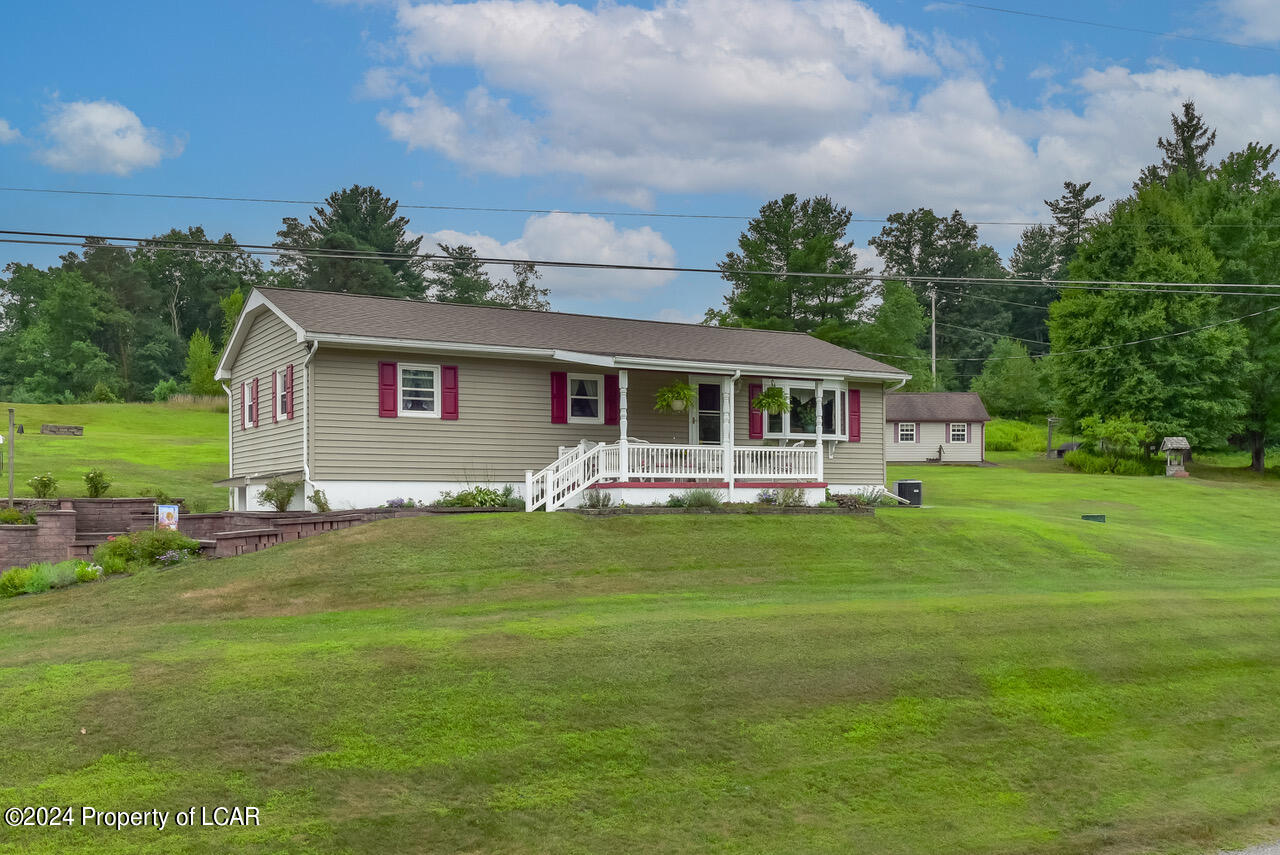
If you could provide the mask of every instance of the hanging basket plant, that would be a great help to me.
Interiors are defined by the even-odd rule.
[[[771,414],[779,414],[789,411],[791,407],[790,399],[782,387],[774,386],[765,389],[751,401],[751,405],[754,409]]]
[[[682,412],[693,405],[696,399],[694,387],[687,383],[678,381],[661,388],[655,393],[655,410],[662,412]]]

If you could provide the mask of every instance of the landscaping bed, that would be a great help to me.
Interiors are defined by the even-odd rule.
[[[819,515],[847,515],[874,516],[874,507],[827,507],[805,506],[784,506],[757,504],[748,505],[723,505],[716,507],[680,507],[652,506],[593,508],[566,508],[562,510],[587,516],[653,515],[676,514]]]

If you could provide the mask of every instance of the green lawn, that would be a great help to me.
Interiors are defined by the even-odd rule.
[[[227,414],[175,404],[111,404],[45,405],[0,403],[0,433],[7,431],[7,407],[15,407],[15,420],[26,428],[15,440],[15,491],[17,496],[32,496],[25,482],[34,475],[50,471],[59,482],[59,496],[86,496],[83,474],[94,466],[106,471],[112,483],[108,496],[136,496],[151,488],[188,500],[188,507],[215,510],[227,507],[227,489],[212,486],[214,481],[227,477]],[[41,423],[82,425],[85,429],[83,437],[40,435]],[[7,449],[1,454],[7,467]],[[7,480],[2,480],[0,490],[6,489]]]
[[[889,477],[922,477],[931,508],[884,510],[876,518],[671,516],[593,519],[561,513],[391,520],[258,553],[0,602],[0,803],[139,809],[248,804],[262,808],[262,827],[236,830],[10,830],[0,837],[0,851],[68,852],[819,853],[1200,853],[1280,836],[1280,554],[1275,481],[1127,478],[1069,474],[1055,464],[1007,456],[1001,468],[895,467]],[[1081,522],[1083,512],[1106,512],[1107,524]]]

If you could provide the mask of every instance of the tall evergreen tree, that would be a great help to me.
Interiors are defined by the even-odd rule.
[[[825,326],[827,330],[839,329],[852,323],[871,288],[866,276],[871,268],[859,267],[857,255],[845,234],[853,214],[824,195],[800,201],[793,193],[763,205],[737,241],[739,250],[729,252],[718,265],[730,287],[723,312],[709,310],[708,319],[722,324],[810,332]],[[839,278],[769,275],[782,273],[799,274],[842,274]]]
[[[1022,419],[1045,412],[1047,397],[1039,363],[1032,359],[1026,347],[1020,342],[1010,339],[1001,339],[996,345],[978,377],[971,383],[971,390],[980,396],[992,415]]]
[[[493,283],[473,247],[441,243],[437,245],[444,257],[433,258],[428,265],[426,277],[426,294],[430,299],[439,302],[479,305],[492,305],[491,294]]]
[[[1101,202],[1104,198],[1101,194],[1087,195],[1091,182],[1079,184],[1067,180],[1063,185],[1064,193],[1056,200],[1044,200],[1053,218],[1055,225],[1053,231],[1057,250],[1058,262],[1053,278],[1062,278],[1084,239],[1089,221],[1089,211]]]
[[[496,303],[510,307],[544,311],[550,311],[549,289],[540,287],[536,284],[542,276],[533,263],[526,262],[513,264],[511,279],[505,277],[495,284],[490,296]]]
[[[426,258],[418,255],[422,238],[408,236],[409,219],[398,215],[398,203],[385,196],[377,188],[354,185],[330,194],[324,207],[317,207],[306,224],[296,218],[285,218],[275,246],[293,252],[282,254],[274,264],[301,288],[394,297],[423,297]],[[369,257],[374,253],[385,254],[379,257]]]
[[[1013,278],[1044,281],[1058,278],[1061,256],[1054,230],[1045,225],[1037,224],[1023,230],[1019,243],[1015,246],[1009,261],[1010,272]],[[1007,305],[1011,314],[1010,335],[1019,339],[1048,343],[1048,306],[1058,297],[1058,289],[1049,285],[1044,286],[1016,289],[1017,296]]]
[[[996,251],[989,245],[979,244],[977,227],[968,223],[958,210],[946,218],[938,217],[932,210],[922,208],[891,215],[879,234],[869,240],[883,260],[886,273],[923,278],[911,281],[910,286],[923,308],[931,310],[931,293],[936,289],[938,321],[938,353],[940,357],[964,359],[985,358],[1000,337],[1008,334],[1013,316],[1004,302],[1006,290],[989,284],[974,283],[960,284],[930,282],[927,277],[936,276],[942,279],[960,277],[991,279],[1005,278],[1007,274]]]
[[[1216,142],[1216,129],[1210,129],[1196,109],[1194,102],[1190,99],[1182,103],[1182,115],[1170,114],[1173,133],[1170,138],[1158,137],[1157,144],[1162,154],[1161,164],[1148,166],[1134,185],[1135,191],[1154,183],[1164,184],[1174,173],[1180,172],[1192,181],[1210,176],[1211,171],[1206,158],[1209,151]]]

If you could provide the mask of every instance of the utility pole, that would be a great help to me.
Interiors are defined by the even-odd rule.
[[[937,363],[936,340],[937,315],[936,298],[936,286],[930,290],[931,298],[931,365],[932,387],[936,392],[937,389]]]
[[[13,509],[15,503],[14,496],[14,460],[15,454],[14,450],[15,432],[15,408],[8,408],[8,415],[8,506]]]

